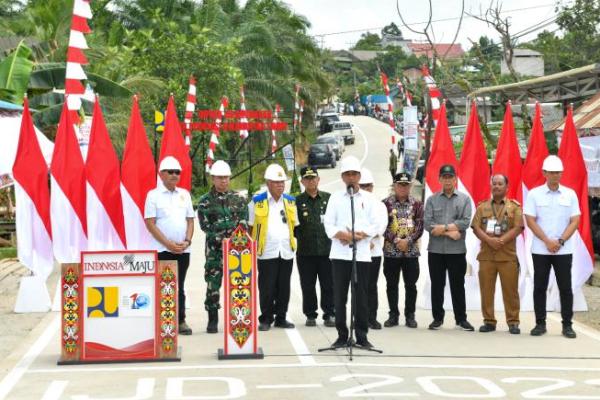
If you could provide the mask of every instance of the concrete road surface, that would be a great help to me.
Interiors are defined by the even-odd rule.
[[[430,310],[417,309],[418,330],[402,326],[369,332],[369,339],[384,352],[381,356],[356,349],[352,362],[345,351],[318,353],[316,349],[329,345],[336,337],[336,329],[319,326],[310,328],[304,326],[305,319],[301,311],[301,293],[297,273],[294,269],[289,317],[296,323],[296,329],[286,330],[274,328],[258,336],[266,358],[259,361],[217,361],[217,348],[223,347],[223,334],[211,335],[205,333],[206,315],[203,306],[205,286],[202,275],[203,257],[202,237],[197,231],[191,269],[187,279],[188,297],[192,300],[187,320],[194,330],[193,336],[181,336],[182,362],[69,366],[57,367],[56,362],[59,356],[59,315],[50,313],[7,359],[0,361],[0,399],[86,400],[97,399],[231,399],[242,398],[265,399],[320,399],[355,397],[493,399],[600,399],[600,332],[576,323],[577,340],[567,340],[560,335],[560,315],[553,314],[549,317],[548,334],[535,339],[527,333],[534,323],[533,313],[522,313],[522,335],[509,335],[501,322],[496,333],[459,332],[447,324],[440,332],[425,329],[431,320]],[[385,124],[366,117],[345,117],[357,126],[357,143],[347,148],[346,154],[356,155],[374,172],[378,197],[384,197],[392,181],[387,170],[389,138]],[[321,170],[323,189],[330,191],[343,188],[337,170]],[[385,294],[385,278],[379,277],[379,321],[386,320],[388,310]],[[481,322],[480,312],[469,311],[469,320],[477,327]],[[426,266],[421,266],[421,276],[427,273]],[[449,314],[446,322],[454,320]]]

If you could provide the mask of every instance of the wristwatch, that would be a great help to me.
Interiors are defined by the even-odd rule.
[[[448,230],[448,224],[445,224],[444,227],[444,231],[447,232]]]
[[[190,241],[192,240],[187,238],[183,241],[188,243],[188,246],[191,245],[192,242]]]
[[[565,242],[562,238],[559,238],[558,241],[561,247],[564,246]]]

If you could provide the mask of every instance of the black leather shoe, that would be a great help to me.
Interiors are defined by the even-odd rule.
[[[211,310],[209,311],[208,312],[208,322],[206,331],[211,334],[218,333],[218,310]]]
[[[269,331],[271,327],[272,326],[268,323],[259,323],[258,331]]]
[[[359,347],[367,349],[370,349],[374,347],[367,339],[366,337],[364,338],[357,338],[356,345]]]
[[[192,335],[192,330],[189,326],[185,321],[183,321],[179,323],[179,334],[182,335]]]
[[[399,325],[399,321],[398,316],[390,316],[384,323],[384,327],[392,327],[397,326]]]
[[[411,316],[407,317],[406,316],[405,325],[406,326],[414,329],[418,327],[417,321]]]
[[[562,330],[562,335],[566,337],[567,338],[573,339],[577,336],[575,331],[573,330],[571,325],[567,325],[569,326],[564,326]]]
[[[521,332],[519,326],[515,324],[509,326],[509,333],[512,334],[520,334]]]
[[[324,326],[327,327],[335,327],[336,322],[335,321],[335,317],[333,316],[329,316],[324,319]]]
[[[429,325],[428,329],[433,330],[438,330],[442,327],[443,323],[443,321],[435,320]]]
[[[292,323],[286,320],[282,320],[284,321],[275,321],[274,326],[279,328],[290,329],[295,328],[295,325]]]
[[[459,322],[456,325],[456,329],[459,329],[465,331],[474,331],[474,327],[466,320]]]
[[[332,345],[331,347],[336,348],[343,348],[347,346],[348,344],[348,338],[346,337],[341,337],[340,335]]]
[[[315,327],[317,325],[316,320],[315,318],[307,318],[305,325],[308,327]]]
[[[545,324],[538,323],[530,332],[531,336],[539,336],[543,335],[547,332]]]
[[[486,333],[488,332],[492,332],[496,330],[496,326],[491,324],[485,323],[484,325],[480,326],[479,331],[480,332]]]
[[[380,330],[382,329],[382,325],[376,320],[371,320],[373,321],[369,321],[368,325],[370,329],[376,330]]]

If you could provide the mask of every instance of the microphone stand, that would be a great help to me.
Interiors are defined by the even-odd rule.
[[[382,354],[382,350],[374,348],[368,348],[357,345],[354,338],[355,334],[355,315],[356,303],[355,288],[358,283],[357,264],[356,256],[357,250],[355,232],[355,221],[354,192],[354,188],[349,184],[347,191],[350,196],[351,214],[351,226],[352,242],[350,246],[352,249],[352,262],[350,287],[351,301],[350,324],[349,338],[347,342],[346,349],[348,353],[350,362],[353,360],[353,348],[356,348],[370,351]],[[318,349],[318,352],[333,350],[337,350],[338,349],[332,346],[330,347],[322,348]]]

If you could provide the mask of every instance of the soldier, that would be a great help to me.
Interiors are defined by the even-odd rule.
[[[193,221],[194,215],[190,193],[186,190],[177,186],[180,180],[181,166],[177,159],[171,156],[166,156],[159,165],[159,173],[162,183],[159,187],[150,191],[146,197],[144,215],[146,227],[154,239],[154,248],[158,253],[158,260],[176,260],[178,267],[178,307],[179,335],[192,335],[192,330],[186,322],[186,309],[185,280],[189,266],[190,256],[190,248],[194,227]]]
[[[395,153],[393,149],[390,149],[389,164],[389,170],[393,180],[396,174],[398,161],[398,158]]]
[[[259,319],[259,330],[266,331],[270,329],[272,322],[278,328],[295,328],[294,324],[286,320],[290,294],[290,283],[294,256],[296,248],[296,239],[294,235],[294,228],[298,225],[298,221],[295,198],[284,193],[286,176],[285,172],[279,164],[272,164],[267,167],[264,177],[267,185],[267,190],[253,197],[248,205],[249,217],[248,225],[252,226],[252,237],[257,242],[259,299],[261,312]]]
[[[316,168],[308,166],[300,170],[302,184],[306,190],[296,198],[298,212],[299,224],[295,230],[298,245],[297,254],[297,261],[302,291],[303,305],[303,312],[307,317],[306,326],[316,326],[317,310],[318,305],[315,285],[318,276],[320,288],[324,325],[328,327],[334,327],[335,323],[333,299],[333,288],[331,263],[329,256],[331,241],[326,234],[323,223],[324,214],[330,197],[329,193],[318,190],[319,178]]]
[[[519,267],[516,255],[516,237],[523,231],[522,211],[518,202],[506,198],[508,183],[507,177],[503,175],[494,175],[491,180],[493,198],[479,204],[471,225],[475,234],[481,241],[481,248],[477,258],[479,262],[479,277],[482,309],[484,324],[479,328],[479,332],[491,332],[496,330],[496,320],[494,314],[494,300],[497,274],[500,276],[506,318],[510,334],[520,334],[519,319],[520,302],[518,290]]]
[[[204,277],[207,284],[205,308],[208,312],[208,318],[207,333],[218,333],[218,315],[220,291],[223,275],[222,240],[229,238],[238,225],[242,224],[246,229],[247,219],[246,199],[229,189],[231,171],[229,165],[224,161],[218,160],[213,165],[210,171],[213,186],[210,191],[200,198],[198,206],[198,214],[200,227],[206,234],[205,256],[206,260]]]

